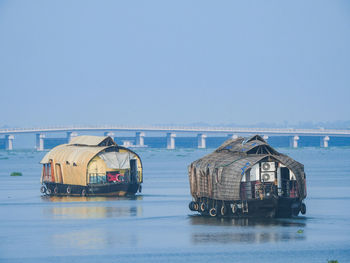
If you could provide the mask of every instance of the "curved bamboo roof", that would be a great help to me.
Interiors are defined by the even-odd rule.
[[[116,144],[111,137],[107,136],[78,136],[73,138],[69,144],[64,144],[57,146],[47,153],[43,158],[40,163],[42,164],[49,163],[53,159],[55,163],[64,164],[87,165],[88,162],[96,155],[100,152],[111,146],[115,146]]]
[[[55,177],[59,177],[59,174],[62,174],[62,179],[56,178],[60,183],[76,185],[87,185],[87,174],[89,162],[97,155],[98,155],[102,152],[118,152],[121,150],[128,152],[134,156],[136,156],[142,169],[142,163],[140,158],[136,153],[129,149],[117,145],[111,137],[85,136],[80,136],[71,140],[70,144],[64,144],[57,146],[47,153],[42,159],[40,163],[43,164],[51,164],[52,171],[55,173]],[[56,171],[61,171],[60,173]]]
[[[267,159],[278,161],[290,169],[295,174],[299,188],[299,197],[306,198],[305,185],[305,179],[304,166],[300,163],[289,157],[276,151],[258,134],[249,138],[240,137],[236,139],[230,139],[226,141],[212,153],[205,156],[191,163],[189,167],[189,176],[192,196],[197,197],[206,197],[221,200],[240,200],[240,184],[242,177],[247,170],[260,161]]]
[[[86,164],[95,156],[100,152],[111,146],[98,147],[82,146],[71,145],[67,144],[63,144],[55,147],[44,156],[40,163],[43,164],[50,163],[50,160],[52,160],[56,163],[63,164],[81,165]]]
[[[72,138],[69,144],[70,145],[75,145],[94,146],[105,146],[116,145],[116,144],[113,139],[109,136],[92,136],[82,135],[84,136],[79,136]]]
[[[85,136],[80,136],[71,140],[70,144],[63,144],[55,147],[44,156],[40,163],[43,164],[50,164],[55,174],[55,180],[59,180],[60,183],[76,185],[87,185],[87,171],[89,162],[99,153],[109,148],[118,147],[111,137]],[[60,173],[63,178],[56,178]]]

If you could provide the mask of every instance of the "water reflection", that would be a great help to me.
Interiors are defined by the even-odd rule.
[[[44,215],[56,219],[88,219],[107,218],[130,217],[142,216],[142,206],[132,200],[142,200],[142,196],[132,197],[133,198],[127,197],[84,197],[60,196],[62,197],[54,196],[52,197],[43,197],[43,201],[51,202],[55,204],[54,206],[44,207],[43,210]],[[112,201],[122,201],[120,202],[110,202]]]
[[[116,233],[112,231],[107,231],[104,229],[95,228],[91,229],[84,229],[62,233],[54,234],[51,239],[55,247],[60,248],[67,248],[72,249],[72,248],[88,250],[102,250],[107,249],[112,247],[116,244],[121,245],[134,245],[138,243],[137,236],[134,234]]]
[[[192,225],[200,225],[223,226],[286,226],[284,227],[293,226],[300,227],[302,228],[306,226],[306,220],[304,217],[287,219],[253,218],[219,218],[207,217],[198,215],[194,215],[189,217]]]
[[[192,225],[225,226],[224,228],[206,228],[206,232],[201,231],[192,233],[191,238],[191,243],[196,244],[217,243],[221,244],[234,243],[262,243],[298,240],[306,240],[306,235],[302,229],[306,226],[305,219],[261,219],[251,218],[229,219],[221,219],[198,216],[192,216],[190,220]],[[237,227],[226,228],[227,226],[237,226]]]
[[[52,218],[61,219],[87,219],[108,218],[129,217],[142,216],[142,206],[118,207],[91,206],[80,207],[82,206],[75,206],[73,207],[58,207],[44,208],[44,214]]]
[[[304,240],[307,238],[303,234],[291,233],[283,232],[285,233],[273,232],[250,232],[246,233],[196,233],[192,234],[192,238],[191,240],[193,244],[216,243],[226,244],[229,243],[261,243],[274,242],[285,241],[300,240]]]

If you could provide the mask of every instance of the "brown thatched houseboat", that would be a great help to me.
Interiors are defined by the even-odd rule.
[[[42,186],[41,192],[48,195],[113,195],[122,196],[128,194],[134,194],[138,191],[141,191],[141,184],[143,180],[142,173],[142,165],[140,157],[134,152],[129,149],[117,145],[111,137],[85,136],[79,136],[72,139],[70,143],[57,146],[47,153],[41,161],[43,167],[41,179]]]
[[[236,139],[232,139],[228,140],[212,153],[200,159],[195,161],[189,165],[189,177],[191,193],[193,200],[188,207],[193,211],[197,211],[203,215],[240,217],[244,216],[271,217],[289,217],[306,213],[306,207],[303,201],[306,197],[306,180],[304,170],[304,166],[300,163],[285,155],[278,152],[269,145],[262,137],[256,135],[248,139],[240,137]]]

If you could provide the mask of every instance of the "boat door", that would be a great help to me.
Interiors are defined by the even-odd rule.
[[[56,180],[57,183],[63,183],[62,173],[61,166],[60,164],[55,164],[55,168]]]
[[[286,167],[281,167],[281,184],[282,196],[286,196],[285,197],[289,196],[289,185],[290,173],[288,168]]]
[[[130,162],[130,182],[133,183],[137,183],[137,160],[135,159],[131,159]]]

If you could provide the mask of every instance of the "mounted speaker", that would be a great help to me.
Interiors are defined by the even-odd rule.
[[[273,162],[262,162],[261,164],[261,168],[262,172],[267,172],[274,171],[276,170],[275,165],[275,163]]]

